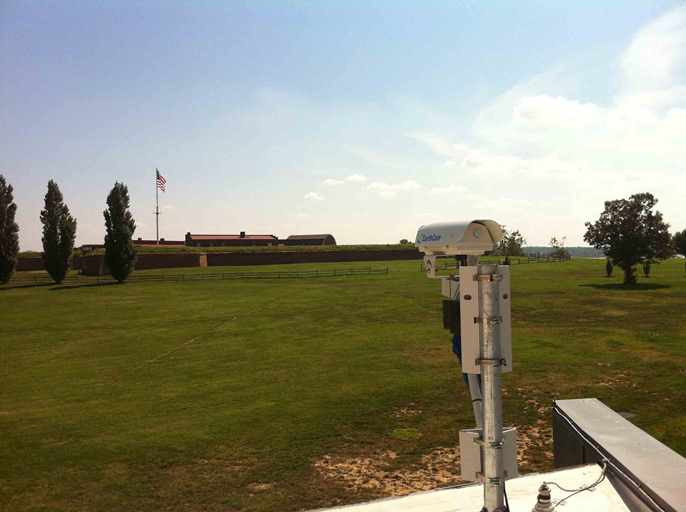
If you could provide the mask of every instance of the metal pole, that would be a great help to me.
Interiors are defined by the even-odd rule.
[[[156,201],[156,209],[155,213],[156,217],[156,242],[158,246],[159,244],[159,211],[158,192],[158,188],[157,177],[158,171],[156,168],[155,179]]]
[[[499,306],[499,277],[496,265],[479,264],[477,274],[480,299],[480,317],[481,327],[480,331],[481,357],[480,363],[482,382],[483,406],[483,425],[482,438],[483,446],[484,512],[500,512],[504,510],[504,488],[502,400],[501,391],[501,366],[502,362],[499,327],[501,320]]]

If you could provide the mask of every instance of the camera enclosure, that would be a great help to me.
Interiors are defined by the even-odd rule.
[[[486,252],[494,250],[497,244],[503,237],[503,230],[496,221],[484,219],[471,220],[455,222],[435,223],[421,226],[418,230],[416,238],[416,244],[419,250],[428,256],[482,255]]]

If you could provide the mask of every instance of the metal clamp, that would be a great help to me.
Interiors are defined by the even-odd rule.
[[[493,316],[486,318],[486,321],[490,324],[499,324],[503,323],[503,317],[499,315],[497,316]],[[485,318],[481,316],[477,316],[475,317],[474,318],[474,323],[481,323],[484,319]]]
[[[506,366],[507,362],[506,359],[502,358],[479,358],[474,361],[478,365],[484,364],[496,366]]]
[[[474,276],[474,280],[477,281],[499,281],[503,279],[503,276],[500,274],[494,273],[492,274],[477,274]]]

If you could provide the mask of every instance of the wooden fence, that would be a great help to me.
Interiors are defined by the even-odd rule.
[[[268,279],[300,279],[342,277],[388,274],[390,270],[386,267],[369,267],[329,269],[265,271],[198,272],[188,273],[132,273],[126,282],[177,282],[215,280]],[[47,273],[23,273],[14,275],[10,282],[0,288],[9,288],[56,285]],[[92,285],[113,283],[116,281],[109,275],[98,276],[68,275],[61,285],[66,286]]]
[[[516,256],[509,258],[509,264],[514,265],[536,263],[560,263],[570,261],[571,258],[564,259],[547,256]],[[437,271],[455,270],[459,268],[459,264],[453,260],[439,260],[436,267]],[[489,259],[482,262],[492,263],[505,264],[505,258],[499,257],[493,262],[494,257],[487,257]],[[419,272],[426,272],[422,262],[419,266]]]

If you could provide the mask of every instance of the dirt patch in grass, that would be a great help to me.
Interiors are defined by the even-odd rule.
[[[535,398],[525,398],[526,409],[532,409],[538,418],[531,424],[517,425],[517,452],[518,468],[520,473],[539,472],[551,469],[554,457],[553,450],[553,433],[550,421],[552,406],[544,404]],[[527,392],[526,388],[517,388],[518,392],[526,396]]]
[[[399,408],[395,410],[392,414],[393,417],[397,419],[412,418],[421,415],[423,411],[413,403],[408,404],[408,406]]]
[[[542,419],[538,419],[533,425],[521,425],[517,426],[517,456],[520,473],[538,472],[546,470],[551,467],[553,460],[553,442],[552,429],[546,420]]]
[[[596,385],[603,387],[608,387],[612,388],[625,387],[638,388],[638,384],[632,380],[632,378],[626,373],[615,373],[612,375],[604,375]]]
[[[417,464],[407,468],[393,469],[393,464],[398,455],[393,450],[379,451],[367,456],[350,457],[326,455],[314,463],[314,468],[324,479],[336,481],[351,491],[371,490],[387,496],[399,496],[463,482],[459,476],[459,447],[449,447],[436,449],[423,456]]]
[[[260,493],[272,490],[274,486],[274,483],[260,482],[253,482],[247,485],[248,491],[252,494]]]
[[[378,449],[369,453],[354,455],[345,454],[337,455],[326,455],[314,462],[313,466],[317,474],[326,481],[341,486],[351,494],[367,493],[371,492],[380,496],[400,496],[416,492],[434,489],[465,482],[460,478],[460,454],[458,446],[436,447],[414,463],[405,463],[406,457],[391,449]],[[550,421],[551,406],[535,398],[535,392],[527,387],[516,387],[516,394],[524,400],[524,409],[534,413],[535,418],[532,423],[516,425],[518,438],[517,457],[520,472],[525,473],[542,471],[550,469],[553,463],[553,435]],[[422,411],[413,404],[394,410],[392,416],[397,419],[411,418],[421,415]],[[390,437],[397,438],[396,431],[420,431],[416,429],[403,428],[393,430]],[[510,394],[504,390],[505,395]]]

